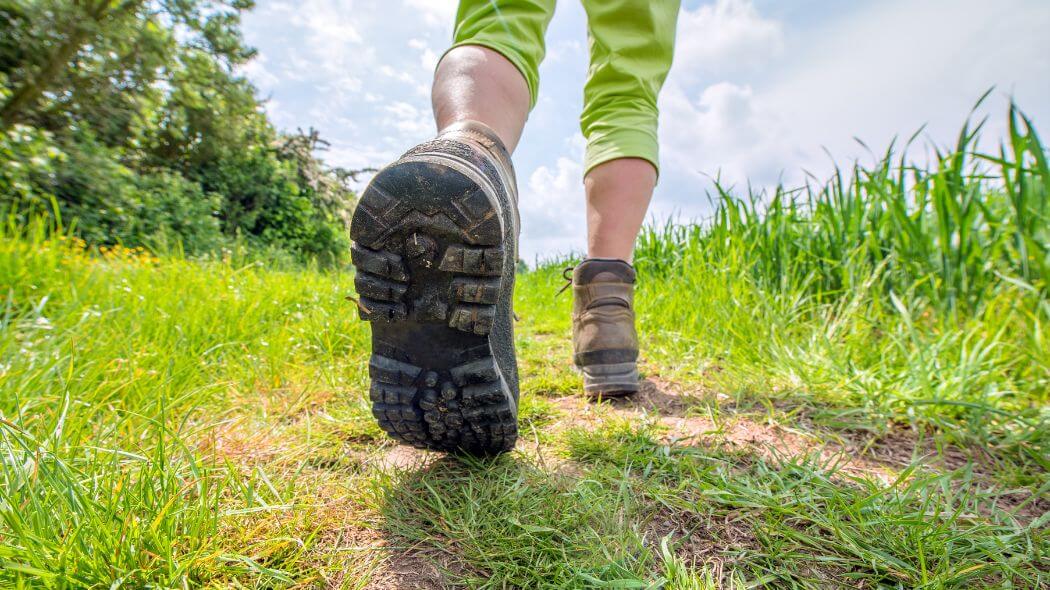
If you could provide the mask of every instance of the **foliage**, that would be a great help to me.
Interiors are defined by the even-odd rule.
[[[245,0],[170,0],[150,3],[139,0],[47,0],[40,2],[5,0],[0,6],[0,126],[5,184],[0,186],[0,204],[24,217],[55,200],[63,219],[75,222],[78,234],[94,244],[158,245],[180,243],[187,252],[206,252],[236,238],[296,253],[300,257],[335,264],[346,252],[345,222],[354,199],[339,170],[328,170],[313,154],[324,144],[314,132],[281,136],[267,119],[250,83],[235,71],[255,54],[242,43],[239,14],[253,5]]]
[[[55,168],[65,156],[53,143],[49,134],[36,128],[20,125],[15,125],[0,137],[0,203],[19,202],[27,204],[31,210],[46,205],[51,195],[41,191],[40,187],[54,183]],[[29,218],[23,217],[23,223]]]

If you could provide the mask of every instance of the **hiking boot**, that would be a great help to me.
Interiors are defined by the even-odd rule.
[[[585,395],[592,397],[617,397],[629,395],[638,390],[638,341],[634,323],[633,292],[635,277],[634,268],[625,261],[614,259],[588,259],[573,269],[572,284],[574,293],[573,326],[574,363],[583,373]]]
[[[516,182],[509,154],[493,131],[477,122],[463,122],[447,129],[436,138],[417,146],[377,173],[363,193],[351,221],[352,254],[360,317],[371,323],[370,396],[378,424],[394,439],[419,448],[487,455],[512,450],[517,437],[518,376],[513,341],[511,306],[519,229]]]

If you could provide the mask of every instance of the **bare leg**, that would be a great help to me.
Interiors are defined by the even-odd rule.
[[[439,131],[455,123],[466,120],[478,121],[493,129],[503,142],[508,151],[513,152],[519,140],[528,114],[530,103],[529,91],[525,79],[516,67],[502,55],[490,49],[478,46],[459,46],[446,53],[436,70],[432,93],[433,110]]]
[[[472,120],[484,123],[495,131],[509,151],[515,150],[529,112],[529,92],[524,78],[514,65],[497,52],[480,46],[461,46],[451,50],[442,59],[435,74],[432,96],[434,113],[439,131],[459,121]],[[601,164],[590,171],[585,180],[587,199],[588,257],[631,260],[634,243],[644,219],[656,181],[656,170],[647,160],[636,158],[622,158]]]
[[[645,217],[657,179],[656,170],[649,161],[638,158],[621,158],[602,163],[591,170],[584,180],[587,204],[588,258],[613,258],[631,262],[634,244]]]

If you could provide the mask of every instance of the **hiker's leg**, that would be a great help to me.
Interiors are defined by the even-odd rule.
[[[442,57],[436,70],[432,96],[435,117],[439,130],[464,120],[479,121],[493,128],[510,152],[514,150],[531,107],[535,104],[538,87],[538,67],[545,53],[544,34],[555,7],[555,0],[463,0],[459,3],[453,47]]]
[[[516,442],[519,390],[512,307],[519,229],[516,182],[509,152],[517,142],[527,113],[535,98],[538,65],[543,55],[543,37],[555,0],[462,0],[458,9],[454,47],[439,61],[433,90],[434,112],[441,134],[417,146],[373,176],[357,203],[350,229],[359,315],[371,323],[372,343],[369,396],[378,425],[396,440],[422,448],[491,455],[511,450]]]
[[[638,356],[639,348],[633,305],[636,275],[630,264],[633,246],[650,201],[658,174],[657,97],[671,63],[679,0],[652,0],[646,3],[627,0],[584,0],[590,36],[590,67],[585,88],[581,127],[587,142],[585,169],[588,230],[588,258],[574,268],[572,282],[574,291],[573,324],[574,362],[583,374],[584,393],[595,398],[629,395],[639,390]]]
[[[587,203],[588,258],[612,258],[631,262],[635,240],[645,217],[657,178],[656,168],[646,159],[628,157],[607,161],[592,168],[584,179]]]
[[[517,68],[500,54],[488,48],[468,45],[456,47],[448,52],[441,61],[435,73],[432,97],[434,114],[439,132],[456,123],[470,120],[482,122],[495,131],[509,151],[513,151],[518,143],[529,109],[529,92],[525,80]]]
[[[584,107],[581,117],[581,129],[587,141],[585,165],[585,183],[588,205],[588,256],[630,260],[635,239],[644,219],[656,180],[658,168],[657,97],[671,65],[679,0],[653,0],[649,2],[635,2],[628,0],[585,0],[590,40],[590,66],[584,92]]]

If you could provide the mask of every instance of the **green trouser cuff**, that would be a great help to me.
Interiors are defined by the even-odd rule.
[[[648,128],[633,128],[610,126],[609,131],[602,131],[592,130],[589,135],[586,149],[584,175],[596,166],[615,159],[626,158],[640,158],[650,162],[659,174],[658,142],[655,124]]]
[[[590,65],[584,88],[584,104],[580,119],[581,129],[588,143],[585,163],[587,171],[600,164],[617,158],[641,158],[658,167],[657,118],[657,97],[672,61],[679,0],[582,0],[588,21]],[[452,47],[473,45],[487,48],[500,54],[516,67],[526,82],[530,97],[530,109],[536,105],[539,85],[538,68],[545,54],[544,36],[556,6],[556,0],[459,0]]]
[[[527,85],[530,97],[530,109],[536,104],[539,84],[538,68],[545,54],[544,35],[555,9],[555,0],[460,0],[457,12],[452,48],[473,45],[488,48],[500,54],[514,65],[522,75]]]
[[[490,49],[498,53],[508,60],[522,75],[527,85],[530,97],[530,111],[535,105],[538,98],[538,73],[528,66],[524,58],[513,48],[497,41],[480,38],[472,38],[455,43],[445,51],[437,63],[439,64],[444,55],[453,49],[464,46],[478,46]]]

